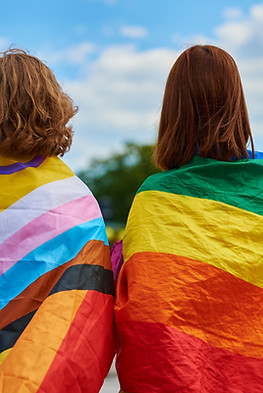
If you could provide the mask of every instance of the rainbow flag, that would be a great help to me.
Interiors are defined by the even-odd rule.
[[[113,278],[108,243],[104,224],[98,204],[90,191],[58,157],[45,158],[38,156],[27,162],[19,162],[0,156],[0,364],[0,393],[64,392],[69,393],[98,392],[110,367],[114,353],[113,298]]]
[[[174,392],[191,393],[263,393],[263,159],[247,159],[229,162],[222,162],[196,156],[190,163],[179,168],[156,174],[147,179],[136,194],[129,216],[123,246],[124,263],[117,283],[115,312],[119,339],[117,366],[121,387],[124,391],[140,393],[170,393]]]

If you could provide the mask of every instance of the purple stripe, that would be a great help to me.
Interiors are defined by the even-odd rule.
[[[17,162],[13,164],[4,166],[0,166],[0,175],[5,175],[12,174],[16,172],[18,172],[26,168],[31,167],[38,167],[45,159],[45,157],[38,155],[32,159],[32,160],[25,163],[19,162]]]

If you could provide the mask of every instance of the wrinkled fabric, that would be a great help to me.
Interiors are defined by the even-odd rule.
[[[142,185],[136,195],[130,211],[123,241],[123,253],[124,263],[117,282],[115,310],[118,336],[117,370],[122,390],[131,393],[246,393],[262,393],[263,385],[263,192],[263,159],[247,159],[225,162],[195,156],[191,162],[179,168],[150,176]]]
[[[116,284],[119,273],[123,263],[122,243],[122,240],[118,240],[112,247],[111,250],[111,259],[113,272],[114,282]]]
[[[113,296],[114,288],[109,248],[104,224],[98,204],[90,191],[58,157],[45,158],[37,156],[24,162],[19,162],[12,158],[0,156],[0,393],[77,393],[98,393],[114,356]]]

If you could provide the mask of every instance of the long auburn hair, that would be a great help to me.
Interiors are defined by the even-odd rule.
[[[0,153],[10,153],[21,156],[26,155],[40,154],[44,156],[60,155],[61,157],[71,147],[73,133],[72,127],[67,125],[68,121],[73,117],[77,110],[73,105],[69,96],[62,91],[62,89],[51,70],[37,58],[28,54],[24,51],[19,49],[11,49],[0,54]]]
[[[155,163],[164,170],[178,167],[190,161],[195,154],[224,161],[230,161],[234,156],[238,159],[248,157],[247,144],[250,139],[253,155],[254,147],[242,85],[237,66],[232,57],[226,52],[218,47],[207,45],[195,45],[183,52],[175,62],[168,77],[164,95],[159,127],[158,139],[155,149]]]

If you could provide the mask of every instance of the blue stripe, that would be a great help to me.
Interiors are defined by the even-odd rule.
[[[75,257],[88,241],[93,240],[99,240],[104,242],[104,244],[108,245],[107,237],[104,222],[102,218],[98,218],[70,229],[62,234],[50,240],[37,248],[20,260],[10,269],[0,277],[0,285],[2,298],[0,300],[0,309],[4,308],[9,302],[37,279],[42,275],[69,261]]]
[[[263,152],[255,151],[255,159],[263,159]],[[248,150],[249,158],[253,158],[252,155],[252,151]]]

